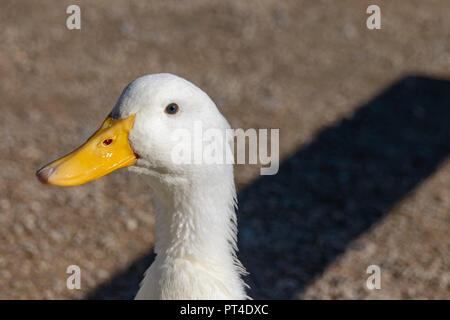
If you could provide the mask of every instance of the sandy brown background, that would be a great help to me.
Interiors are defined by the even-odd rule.
[[[450,298],[450,200],[449,123],[450,35],[450,1],[277,1],[0,1],[0,299],[133,298],[142,274],[152,260],[154,218],[151,193],[141,179],[124,169],[80,187],[62,188],[42,186],[33,173],[44,164],[72,150],[90,136],[108,114],[125,85],[137,77],[148,73],[169,72],[185,77],[205,90],[215,101],[234,128],[280,128],[280,152],[283,164],[279,176],[260,178],[257,165],[236,167],[236,181],[239,189],[240,257],[251,275],[245,280],[253,287],[249,294],[255,298],[382,299],[421,299]],[[382,11],[382,30],[371,31],[365,27],[367,5],[379,4]],[[381,265],[383,289],[370,291],[365,286],[367,265]],[[73,263],[82,269],[82,289],[73,291],[66,289],[66,268]],[[65,25],[69,3],[81,6],[82,30],[68,31]]]

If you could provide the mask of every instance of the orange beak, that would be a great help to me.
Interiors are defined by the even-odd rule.
[[[36,172],[38,179],[43,183],[61,186],[70,186],[79,185],[90,181],[105,175],[115,170],[132,165],[136,162],[137,157],[129,145],[128,136],[129,132],[133,126],[135,114],[123,119],[115,119],[108,116],[100,128],[81,146],[69,154],[45,166]]]

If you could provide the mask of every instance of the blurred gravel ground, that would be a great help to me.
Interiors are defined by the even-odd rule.
[[[450,239],[448,235],[450,204],[450,172],[448,131],[439,126],[431,151],[418,166],[418,174],[410,167],[404,172],[420,179],[405,178],[394,168],[395,177],[383,176],[386,189],[394,195],[390,198],[382,192],[370,199],[384,203],[383,211],[360,228],[347,226],[348,218],[342,215],[363,207],[364,197],[352,198],[350,190],[355,182],[383,189],[380,179],[358,174],[347,180],[319,164],[334,165],[323,148],[322,132],[338,137],[347,120],[398,81],[406,86],[412,81],[411,97],[426,84],[427,94],[437,99],[419,101],[438,101],[442,117],[421,127],[418,121],[411,128],[419,130],[410,136],[419,141],[420,150],[405,149],[408,161],[421,154],[433,123],[445,124],[450,106],[447,93],[433,90],[433,78],[450,79],[450,1],[276,1],[263,0],[255,2],[231,1],[130,1],[1,1],[0,6],[0,164],[0,299],[132,298],[141,272],[151,260],[154,221],[151,194],[143,182],[125,169],[83,186],[64,189],[41,186],[34,176],[35,169],[80,145],[99,126],[128,82],[143,74],[162,72],[175,73],[196,83],[214,99],[234,128],[280,128],[280,153],[286,164],[278,177],[260,179],[258,166],[237,166],[236,176],[242,206],[239,213],[241,258],[250,273],[251,295],[257,298],[395,299],[406,298],[450,298]],[[378,263],[382,269],[382,290],[369,291],[365,287],[366,267]],[[70,31],[65,28],[66,6],[79,3],[82,15],[82,30]],[[365,27],[366,9],[369,4],[379,4],[382,11],[382,30],[371,31]],[[73,263],[82,268],[82,290],[66,289],[66,267]],[[346,222],[333,232],[321,233],[326,229],[308,230],[308,226],[318,226],[313,217]],[[296,179],[305,186],[305,196],[294,187]],[[408,122],[399,122],[399,132],[407,134]],[[317,182],[308,168],[321,171]],[[422,74],[426,79],[404,78],[412,74]],[[338,248],[328,248],[335,235]],[[351,174],[360,169],[356,166],[345,169]],[[321,181],[333,182],[321,189]],[[379,118],[389,122],[389,116]]]

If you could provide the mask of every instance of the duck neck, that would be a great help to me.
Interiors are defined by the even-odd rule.
[[[230,296],[237,299],[245,297],[241,275],[245,273],[244,269],[236,256],[237,247],[236,242],[236,195],[232,169],[224,175],[220,175],[222,179],[215,181],[213,175],[206,176],[202,179],[181,180],[162,185],[158,183],[153,189],[156,195],[156,234],[155,251],[157,255],[155,263],[177,269],[180,261],[185,261],[191,266],[199,267],[205,272],[220,280],[224,280],[231,288],[227,291],[240,292]],[[182,273],[185,270],[177,270]]]
[[[158,189],[163,192],[168,191],[165,195],[158,195],[156,201],[156,239],[155,250],[157,254],[167,258],[181,258],[201,260],[222,264],[228,261],[233,262],[236,248],[236,229],[235,196],[234,182],[209,183],[206,185],[190,181],[189,183],[181,183],[171,187],[170,190]]]

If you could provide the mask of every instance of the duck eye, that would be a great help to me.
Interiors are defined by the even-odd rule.
[[[173,103],[172,103],[168,105],[167,105],[165,109],[165,113],[170,114],[168,115],[173,115],[177,113],[179,110],[179,106],[177,104]]]
[[[104,146],[110,145],[113,141],[113,139],[109,138],[104,140],[102,141],[104,142],[102,142]]]

